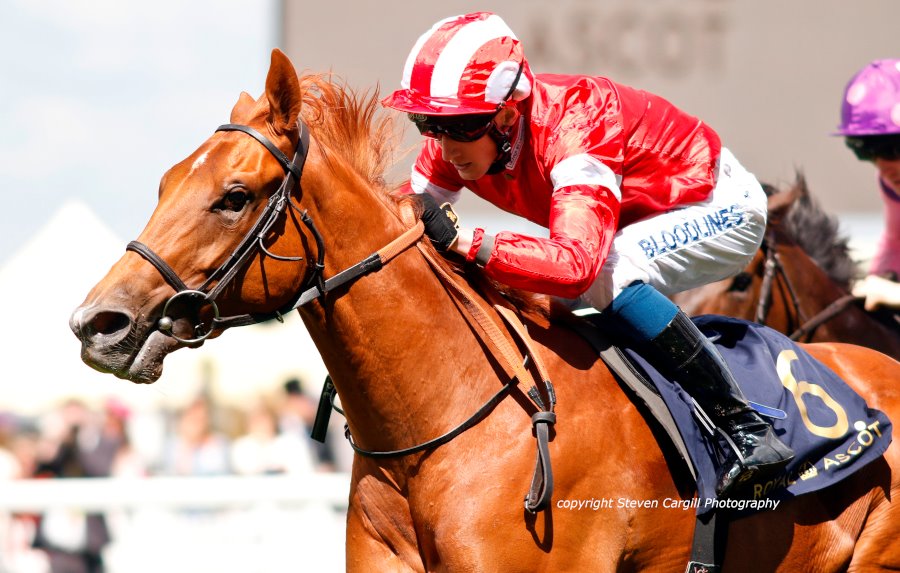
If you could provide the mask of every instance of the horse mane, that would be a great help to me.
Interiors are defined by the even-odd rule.
[[[396,117],[381,110],[378,90],[359,92],[342,83],[336,82],[331,74],[307,74],[299,78],[303,99],[302,113],[304,121],[318,141],[326,143],[327,147],[340,154],[345,161],[374,188],[384,191],[389,186],[384,176],[394,161],[395,152],[399,144],[401,134],[396,123]]]
[[[810,193],[805,176],[799,171],[792,186],[786,190],[780,190],[771,185],[763,184],[764,189],[769,198],[778,193],[787,193],[795,195],[786,213],[775,225],[779,228],[810,256],[813,261],[836,283],[847,290],[858,275],[858,266],[851,257],[847,237],[839,233],[839,222],[837,217],[824,211],[818,202]]]

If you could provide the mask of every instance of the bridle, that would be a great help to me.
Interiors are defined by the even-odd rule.
[[[166,262],[148,246],[138,241],[131,241],[125,248],[137,253],[153,265],[170,286],[176,291],[163,306],[162,316],[157,323],[157,329],[184,344],[198,344],[210,336],[214,331],[260,323],[274,319],[281,320],[284,315],[299,308],[341,286],[380,269],[390,260],[417,242],[423,234],[423,225],[420,221],[380,250],[327,279],[323,276],[326,249],[323,239],[311,217],[290,198],[295,184],[302,193],[301,178],[310,143],[309,132],[302,120],[298,119],[299,138],[291,160],[267,138],[252,128],[237,124],[223,124],[216,131],[239,131],[257,139],[278,161],[286,173],[279,188],[269,199],[265,208],[254,225],[226,261],[210,274],[203,284],[191,289]],[[215,300],[258,251],[274,259],[286,261],[302,261],[304,257],[290,257],[274,254],[267,249],[264,243],[271,229],[288,207],[296,211],[316,243],[317,255],[307,279],[293,300],[273,312],[244,314],[222,318]],[[172,331],[174,322],[168,313],[172,302],[180,298],[194,301],[198,309],[208,306],[212,309],[213,319],[208,327],[202,321],[194,326],[195,338],[181,338]]]
[[[157,323],[157,329],[184,344],[197,344],[205,340],[216,330],[259,323],[274,319],[281,320],[284,315],[359,277],[378,270],[389,260],[416,242],[424,234],[421,223],[409,229],[388,245],[356,264],[325,280],[323,274],[326,248],[323,239],[307,211],[298,207],[290,197],[295,184],[302,192],[301,178],[310,143],[308,127],[298,118],[299,138],[291,160],[268,139],[253,128],[237,124],[223,124],[216,131],[239,131],[257,139],[278,161],[286,173],[279,188],[269,199],[265,208],[254,225],[226,261],[210,274],[203,284],[195,288],[189,288],[168,263],[146,245],[138,241],[131,241],[125,249],[135,252],[152,264],[166,281],[176,291],[163,306],[162,316]],[[258,251],[274,259],[286,261],[302,261],[304,257],[290,257],[274,254],[267,249],[264,243],[271,229],[288,207],[297,212],[300,219],[310,232],[316,244],[317,256],[307,279],[294,299],[273,312],[244,314],[222,318],[215,300]],[[208,327],[202,321],[194,326],[194,338],[182,338],[172,332],[174,322],[168,313],[173,301],[184,298],[194,302],[198,309],[208,306],[212,309],[213,319]]]
[[[176,291],[165,304],[156,328],[184,344],[196,344],[203,341],[217,329],[257,323],[280,317],[298,306],[303,295],[282,308],[271,313],[246,314],[224,318],[220,316],[216,299],[258,251],[274,259],[286,261],[301,261],[304,257],[290,257],[274,254],[267,249],[264,244],[270,230],[289,206],[299,214],[300,219],[309,230],[317,244],[318,256],[301,294],[313,289],[321,294],[325,289],[322,273],[324,266],[325,248],[320,234],[306,211],[299,208],[291,199],[290,195],[295,185],[299,187],[303,169],[309,150],[309,133],[302,120],[298,120],[299,135],[293,158],[290,159],[267,138],[249,126],[234,124],[225,124],[218,127],[216,131],[239,131],[252,137],[262,144],[278,161],[286,173],[279,188],[269,199],[262,213],[226,261],[211,273],[202,285],[195,288],[189,288],[166,261],[145,244],[135,240],[127,244],[126,250],[135,252],[152,264],[166,281]],[[214,318],[208,327],[202,322],[194,325],[194,338],[181,338],[173,332],[173,320],[168,314],[173,301],[182,298],[194,302],[199,310],[205,306],[211,307]]]
[[[789,335],[792,340],[797,341],[804,337],[808,343],[818,327],[839,315],[851,305],[862,299],[851,294],[847,294],[837,299],[809,319],[805,318],[796,289],[788,276],[777,250],[776,234],[770,229],[765,235],[761,248],[765,256],[764,269],[757,307],[754,319],[757,323],[765,325],[772,306],[773,292],[776,282],[780,282],[783,288],[787,291],[786,296],[795,312],[799,326]]]

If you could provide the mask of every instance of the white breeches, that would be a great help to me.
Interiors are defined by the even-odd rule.
[[[717,173],[717,183],[709,197],[704,201],[687,205],[637,221],[619,230],[614,237],[610,252],[597,279],[582,297],[588,304],[601,311],[627,286],[637,280],[648,283],[666,296],[720,280],[736,274],[748,264],[760,246],[765,233],[767,214],[767,197],[754,175],[746,170],[727,149],[722,148]]]

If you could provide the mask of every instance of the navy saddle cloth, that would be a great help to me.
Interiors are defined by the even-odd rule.
[[[694,416],[692,400],[676,381],[667,381],[633,349],[623,348],[627,355],[656,385],[674,418],[697,473],[698,500],[697,513],[701,515],[715,509],[737,509],[741,514],[771,508],[764,500],[781,500],[811,492],[833,485],[882,455],[891,442],[891,423],[884,413],[868,407],[864,400],[829,368],[812,357],[786,336],[760,324],[719,316],[708,315],[695,318],[694,322],[714,342],[732,370],[747,400],[784,411],[787,415],[782,419],[769,419],[779,437],[794,449],[796,456],[783,475],[760,483],[752,483],[742,486],[739,496],[755,502],[726,505],[715,501],[716,468],[725,444],[721,437],[702,428]]]

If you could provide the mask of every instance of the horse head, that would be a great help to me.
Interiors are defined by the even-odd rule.
[[[330,154],[303,130],[327,130],[333,121],[326,107],[342,103],[333,101],[306,111],[303,97],[316,89],[316,78],[307,78],[304,85],[286,55],[274,50],[263,94],[258,100],[243,92],[231,111],[230,123],[222,126],[185,159],[166,171],[160,182],[157,205],[144,230],[73,314],[69,324],[82,344],[82,359],[91,367],[136,382],[151,383],[160,377],[165,356],[181,347],[201,345],[205,338],[219,336],[227,322],[220,317],[239,312],[249,316],[275,312],[294,299],[303,285],[309,285],[323,269],[321,236],[307,213],[346,208],[339,200],[319,191],[325,184],[318,171],[338,171],[348,180],[363,180],[335,154]],[[344,238],[360,239],[352,229],[343,231]]]

